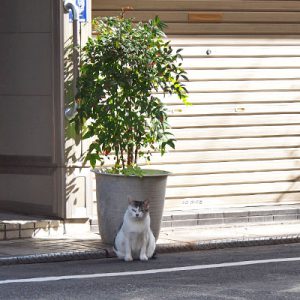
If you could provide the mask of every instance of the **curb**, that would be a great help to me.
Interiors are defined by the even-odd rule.
[[[4,257],[0,258],[0,266],[7,265],[25,264],[44,263],[56,262],[73,261],[78,260],[99,259],[108,258],[110,253],[105,249],[101,249],[94,251],[82,251],[64,252],[48,253],[42,254],[24,255],[8,257]]]
[[[286,236],[264,237],[257,238],[222,240],[214,240],[206,242],[175,243],[173,244],[159,244],[156,248],[156,253],[170,253],[191,251],[208,250],[231,248],[242,247],[261,246],[285,244],[300,243],[300,235],[290,235]],[[63,252],[40,254],[14,256],[12,257],[4,257],[0,258],[0,266],[9,265],[26,264],[43,263],[58,262],[82,260],[97,259],[107,259],[116,257],[111,248],[106,248],[93,251],[83,251]]]
[[[213,240],[206,242],[198,242],[184,243],[160,245],[157,246],[157,253],[165,253],[189,251],[212,250],[230,248],[245,247],[260,246],[264,246],[284,244],[300,243],[300,235],[291,235],[287,236],[264,237],[256,238],[241,239],[219,240]]]

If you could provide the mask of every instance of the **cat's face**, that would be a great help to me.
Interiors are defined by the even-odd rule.
[[[146,199],[146,201],[140,201],[130,200],[129,203],[128,210],[131,217],[135,219],[141,219],[148,213],[149,209],[149,203]]]

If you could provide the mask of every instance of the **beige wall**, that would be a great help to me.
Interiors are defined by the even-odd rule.
[[[93,176],[89,167],[83,166],[81,159],[82,143],[79,136],[76,136],[74,128],[66,120],[65,137],[65,164],[64,164],[66,176],[66,218],[84,218],[92,216],[92,189],[91,185]],[[72,45],[73,31],[73,24],[69,20],[68,14],[64,14],[64,45],[65,53],[64,58],[65,76],[64,80],[65,84],[64,89],[64,99],[65,107],[73,107],[74,103],[74,97],[72,89],[73,79]],[[78,28],[78,42],[82,48],[91,34],[91,1],[87,0],[87,8],[88,14],[86,23],[79,23]]]
[[[300,18],[299,13],[300,1],[169,1],[131,1],[119,0],[115,1],[93,0],[93,16],[118,15],[122,7],[131,6],[134,10],[126,15],[142,21],[158,15],[169,24],[167,32],[175,48],[179,47],[183,48],[184,63],[190,80],[187,84],[193,106],[188,108],[183,106],[173,97],[165,99],[170,108],[170,122],[177,140],[176,148],[161,159],[156,153],[150,168],[160,168],[173,172],[168,181],[166,209],[200,209],[204,207],[225,207],[296,203],[300,202],[299,168],[300,160],[299,144],[300,126]]]
[[[3,0],[1,2],[0,19],[0,140],[0,207],[25,212],[64,216],[64,209],[63,174],[60,167],[63,162],[62,126],[61,84],[61,44],[60,40],[61,24],[61,1],[41,0]]]

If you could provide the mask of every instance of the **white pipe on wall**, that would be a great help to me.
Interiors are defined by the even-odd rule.
[[[77,113],[78,104],[77,103],[75,98],[77,94],[77,85],[76,87],[78,77],[79,75],[79,54],[78,50],[79,46],[78,39],[78,30],[79,14],[79,10],[77,6],[73,0],[64,0],[64,8],[67,14],[70,10],[72,11],[73,19],[73,59],[72,57],[73,63],[73,89],[74,103],[73,107],[68,107],[65,111],[65,117],[68,119],[72,119]]]

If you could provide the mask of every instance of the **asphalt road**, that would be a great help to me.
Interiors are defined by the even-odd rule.
[[[109,259],[26,265],[0,266],[0,299],[22,299],[100,299],[109,300],[120,299],[124,300],[147,299],[251,299],[259,300],[270,299],[300,299],[300,244],[284,245],[214,250],[166,254],[160,254],[156,259],[145,262],[136,261],[127,263],[116,259]]]

